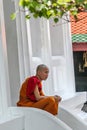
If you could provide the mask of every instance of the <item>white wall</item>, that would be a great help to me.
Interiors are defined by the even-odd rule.
[[[17,92],[18,94],[20,83],[19,68],[18,53],[17,37],[16,26],[16,25],[15,21],[12,21],[10,17],[11,13],[14,12],[14,6],[12,1],[6,0],[8,1],[4,0],[0,0],[2,1],[3,10],[3,14],[1,14],[2,16],[3,21],[3,25],[0,25],[5,27],[5,34],[4,41],[1,42],[7,41],[6,42],[6,46],[7,58],[6,56],[7,60],[6,58],[8,65],[8,70],[9,82],[11,94],[11,101],[12,105],[15,105],[16,103],[16,101],[18,97]],[[3,32],[3,27],[2,30]],[[3,48],[4,50],[4,45]]]
[[[11,105],[10,90],[9,79],[8,64],[7,50],[6,39],[5,24],[4,18],[3,5],[3,1],[1,0],[0,3],[0,112],[5,112],[7,108],[7,107]]]

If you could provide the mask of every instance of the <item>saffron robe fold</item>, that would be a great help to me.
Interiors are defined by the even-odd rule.
[[[17,106],[30,107],[38,108],[46,111],[49,112],[54,115],[58,114],[58,103],[53,96],[47,96],[47,97],[42,99],[38,101],[37,102],[34,96],[33,97],[28,95],[29,94],[28,91],[30,77],[26,79],[23,83],[21,87],[20,92],[19,101],[17,102]],[[39,91],[41,96],[44,96],[44,94],[42,90],[42,84],[41,86],[40,81],[38,81],[39,85]],[[30,92],[31,90],[30,94],[32,92],[33,94],[34,89],[34,85],[33,87],[33,92],[31,89]],[[31,83],[33,84],[33,82]]]
[[[34,90],[37,85],[39,93],[42,91],[42,86],[41,82],[38,78],[37,76],[33,76],[29,78],[26,90],[26,94],[28,98],[32,101],[36,101],[36,98],[34,94]]]

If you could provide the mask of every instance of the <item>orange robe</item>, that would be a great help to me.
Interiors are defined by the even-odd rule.
[[[26,92],[27,87],[29,78],[27,78],[22,85],[21,89],[20,90],[20,95],[18,103],[17,101],[17,106],[32,107],[41,109],[49,112],[54,115],[58,114],[58,103],[54,98],[53,96],[49,96],[38,101],[32,101],[27,97]],[[44,94],[42,90],[40,92],[41,97],[42,96],[44,96]]]

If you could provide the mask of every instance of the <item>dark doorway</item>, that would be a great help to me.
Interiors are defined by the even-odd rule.
[[[77,93],[79,91],[87,91],[87,51],[73,51],[74,64],[75,78],[76,89]]]

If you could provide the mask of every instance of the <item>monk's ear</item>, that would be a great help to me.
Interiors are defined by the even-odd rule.
[[[41,74],[40,73],[39,69],[37,72],[37,75]]]
[[[38,71],[38,74],[41,74],[41,71]]]
[[[42,72],[43,71],[38,71],[38,75],[40,76]]]

